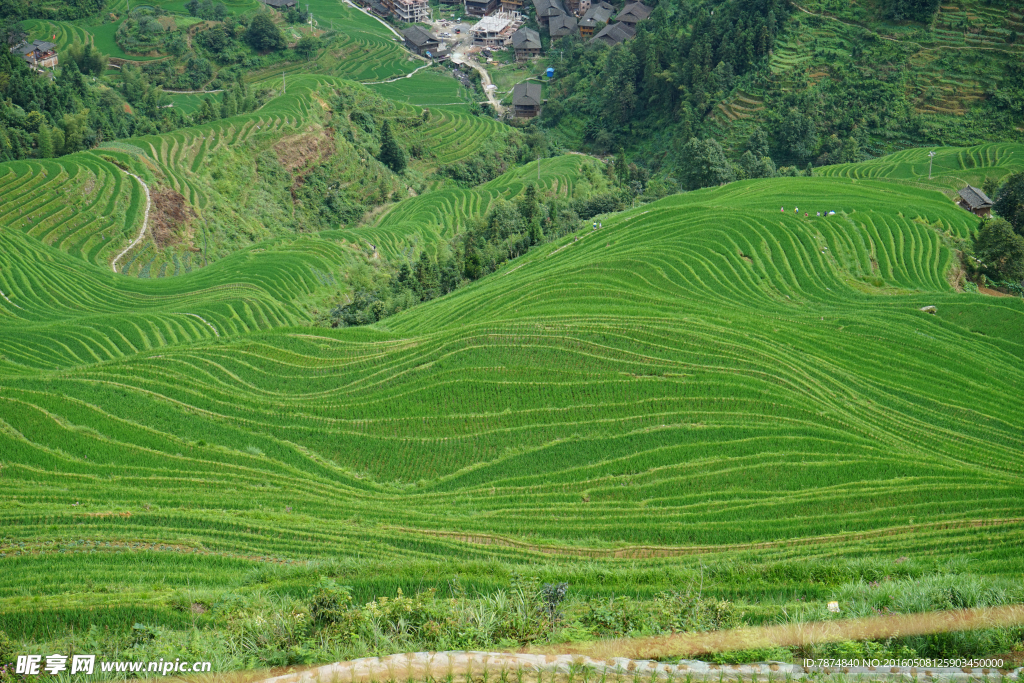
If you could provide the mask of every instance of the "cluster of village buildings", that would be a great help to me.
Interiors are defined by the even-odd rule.
[[[37,40],[30,43],[24,41],[15,46],[10,49],[11,52],[20,55],[30,66],[40,70],[43,68],[55,68],[58,64],[58,55],[55,44],[51,42]]]

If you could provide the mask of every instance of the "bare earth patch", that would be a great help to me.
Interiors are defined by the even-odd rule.
[[[163,248],[182,241],[182,234],[187,231],[187,226],[196,215],[192,207],[187,204],[183,196],[174,190],[165,189],[152,192],[152,200],[153,204],[150,217],[153,238],[159,248]]]
[[[992,296],[999,297],[1013,297],[1014,295],[996,290],[988,287],[981,286],[979,285],[978,289],[981,293]]]
[[[335,151],[334,140],[327,130],[319,131],[285,137],[273,146],[274,151],[280,163],[290,172],[295,172],[317,163],[329,157]]]

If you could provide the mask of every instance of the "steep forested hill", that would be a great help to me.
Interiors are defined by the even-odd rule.
[[[564,51],[551,61],[560,74],[549,90],[545,121],[567,141],[601,153],[625,149],[628,155],[674,171],[686,165],[685,143],[692,137],[717,139],[734,160],[749,149],[757,160],[769,154],[778,167],[855,161],[914,145],[972,144],[985,140],[1020,139],[1024,132],[1024,26],[1020,6],[1005,0],[965,0],[940,6],[935,2],[862,2],[755,0],[680,2],[660,0],[650,19],[640,24],[635,40],[610,49],[567,38],[556,45]],[[743,168],[748,175],[757,176],[757,169]]]

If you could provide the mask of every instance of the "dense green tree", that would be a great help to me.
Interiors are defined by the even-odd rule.
[[[213,7],[213,18],[218,21],[223,21],[228,15],[228,10],[226,6],[222,1]]]
[[[414,274],[417,285],[417,290],[421,300],[426,301],[435,298],[440,295],[440,273],[437,265],[429,257],[425,251],[422,251],[414,269]]]
[[[1016,233],[1009,222],[1001,218],[993,218],[981,222],[974,246],[975,254],[983,263],[985,269],[1003,279],[1015,281],[1024,281],[1024,237]]]
[[[518,208],[519,212],[527,222],[532,221],[538,216],[538,203],[536,187],[534,183],[529,183],[526,187]]]
[[[305,36],[298,41],[295,50],[297,54],[307,60],[315,56],[322,45],[321,39],[315,36]]]
[[[280,30],[266,14],[257,14],[251,21],[245,35],[246,40],[256,51],[270,51],[284,49],[287,45]]]
[[[753,130],[745,145],[745,150],[750,152],[755,159],[759,159],[770,156],[770,151],[768,135],[762,127],[758,125]]]
[[[776,168],[774,163],[770,157],[764,156],[758,158],[749,150],[742,155],[739,165],[746,178],[752,179],[759,178],[769,178],[776,176]]]
[[[387,166],[395,173],[402,173],[406,168],[408,161],[408,157],[405,149],[400,146],[394,137],[390,127],[390,123],[385,119],[381,129],[381,146],[378,158],[383,164]]]
[[[49,127],[44,123],[40,125],[37,139],[38,151],[38,156],[45,159],[54,157],[54,153],[52,137]]]
[[[185,5],[186,9],[191,16],[198,16],[200,4],[199,0],[189,0]]]
[[[68,58],[74,61],[80,72],[80,73],[99,77],[103,74],[107,66],[108,58],[97,50],[92,44],[85,45],[75,42],[67,51]],[[162,26],[157,22],[160,31],[164,30]]]
[[[1016,233],[1024,237],[1024,172],[1019,172],[1010,176],[999,190],[994,199],[993,209],[995,213],[1010,223]]]
[[[929,22],[939,8],[940,0],[884,0],[883,4],[885,17],[898,21],[907,20],[921,22]]]
[[[235,115],[238,113],[237,100],[233,90],[227,90],[222,94],[221,111],[222,118],[227,118]]]
[[[791,163],[805,160],[813,154],[817,145],[818,138],[816,122],[794,106],[777,119],[773,132],[775,141],[775,146],[782,160]]]
[[[215,17],[215,9],[212,0],[201,0],[198,11],[198,16],[205,20],[213,20]]]
[[[681,174],[688,189],[695,189],[723,184],[735,180],[735,174],[727,160],[723,149],[719,143],[712,138],[703,140],[692,138],[684,148],[679,164],[682,170]]]

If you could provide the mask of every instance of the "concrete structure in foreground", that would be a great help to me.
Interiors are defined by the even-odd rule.
[[[263,683],[369,683],[373,681],[439,681],[453,675],[459,680],[477,679],[486,672],[496,680],[515,680],[534,681],[541,673],[547,681],[573,674],[577,680],[640,681],[699,681],[744,680],[779,681],[812,679],[818,682],[831,675],[841,675],[845,681],[922,681],[950,683],[967,683],[977,681],[1017,683],[1024,677],[1024,668],[1013,670],[957,668],[874,667],[814,668],[780,662],[769,662],[739,665],[718,665],[695,660],[683,660],[676,664],[621,658],[599,660],[577,655],[545,655],[487,652],[456,651],[435,653],[425,652],[398,654],[380,658],[365,658],[318,667],[265,680]]]
[[[517,12],[507,12],[501,11],[482,19],[470,29],[473,45],[484,47],[500,48],[510,41],[513,34],[523,23],[522,16]]]
[[[392,0],[392,7],[394,16],[401,21],[409,23],[416,22],[429,23],[431,16],[428,0]]]

